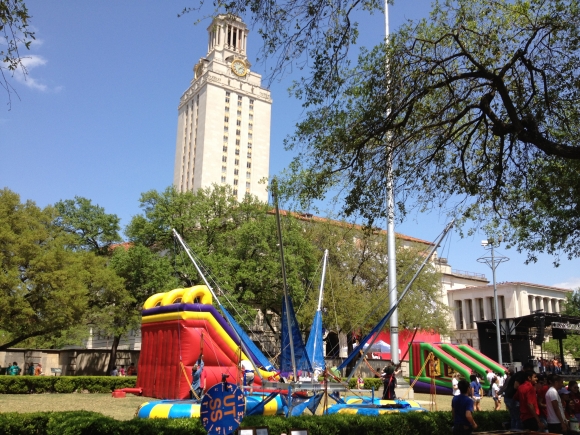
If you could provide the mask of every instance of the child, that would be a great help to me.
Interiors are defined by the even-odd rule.
[[[359,389],[363,389],[364,387],[364,381],[361,375],[359,374],[357,381],[357,388]]]
[[[494,401],[495,405],[495,409],[493,410],[497,411],[500,410],[501,404],[501,396],[499,393],[499,380],[497,377],[493,377],[491,381],[492,385],[491,389],[492,393],[492,397]]]

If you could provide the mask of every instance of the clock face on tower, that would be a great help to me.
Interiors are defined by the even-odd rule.
[[[237,75],[241,77],[245,76],[248,72],[246,64],[241,60],[237,59],[232,62],[231,67],[232,71]]]

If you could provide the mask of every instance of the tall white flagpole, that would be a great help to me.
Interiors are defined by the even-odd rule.
[[[394,190],[394,185],[392,169],[392,154],[389,149],[389,155],[387,160],[386,181],[387,225],[387,239],[388,273],[389,303],[390,308],[396,305],[397,299],[396,257],[395,228],[395,213]],[[391,359],[394,364],[399,364],[399,356],[398,309],[393,312],[390,321],[390,333]],[[388,45],[389,37],[389,27],[388,0],[385,0],[385,28],[386,42]],[[387,74],[389,66],[387,58]],[[389,147],[388,142],[385,146]],[[387,117],[389,113],[387,110]]]

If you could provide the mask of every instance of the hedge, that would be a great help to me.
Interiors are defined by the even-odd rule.
[[[18,394],[41,393],[69,393],[78,392],[101,393],[109,393],[115,389],[135,387],[136,381],[136,377],[116,377],[94,376],[0,376],[0,394]]]
[[[120,421],[92,412],[78,411],[80,412],[55,412],[24,414],[14,413],[0,414],[0,433],[8,435],[161,435],[203,435],[207,434],[199,419],[175,419],[171,420],[153,419],[135,419],[127,421]],[[368,417],[356,415],[342,414],[327,416],[307,416],[286,418],[278,416],[267,417],[259,416],[246,417],[242,423],[242,427],[252,427],[267,426],[271,435],[278,435],[282,433],[288,433],[291,428],[308,429],[310,435],[361,435],[383,433],[391,435],[449,435],[451,424],[451,412],[431,412],[423,413],[384,414],[377,417]],[[509,414],[505,411],[475,412],[474,417],[479,426],[477,431],[486,431],[501,430],[503,421],[509,421]]]
[[[0,376],[0,394],[59,393],[67,393],[87,391],[90,393],[107,393],[120,388],[130,388],[135,387],[136,377],[79,376]],[[382,388],[382,380],[378,378],[364,378],[364,389],[369,389],[373,388],[377,391]],[[357,388],[357,378],[352,378],[349,383],[349,388],[353,389]]]

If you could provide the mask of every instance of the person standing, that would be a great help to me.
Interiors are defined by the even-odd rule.
[[[396,396],[395,389],[397,385],[397,381],[394,368],[393,366],[389,366],[385,368],[385,375],[383,378],[383,384],[384,386],[382,400],[395,400]]]
[[[193,393],[195,393],[196,399],[201,399],[203,393],[203,389],[201,385],[201,379],[203,371],[204,365],[203,356],[201,353],[198,360],[193,366],[192,369],[192,382],[191,386]],[[189,395],[193,396],[193,394]]]
[[[460,379],[460,373],[456,372],[458,373],[455,373],[452,379],[453,396],[457,396],[462,393],[460,393],[458,385]]]
[[[549,387],[547,379],[547,375],[541,373],[538,377],[538,381],[536,385],[536,392],[540,414],[540,419],[547,427],[547,410],[546,401],[545,397]]]
[[[39,363],[38,363],[34,373],[35,376],[39,376],[43,374],[42,369],[42,365]]]
[[[545,396],[546,400],[548,429],[549,433],[563,434],[568,432],[568,423],[566,419],[560,396],[558,392],[563,386],[563,382],[561,376],[557,375],[550,375],[548,379],[550,386]]]
[[[454,396],[452,400],[453,435],[470,435],[477,426],[477,425],[473,418],[474,401],[470,397],[470,384],[465,380],[460,380],[458,383],[459,395]]]
[[[501,404],[501,395],[499,392],[500,389],[499,384],[499,379],[495,376],[491,381],[492,386],[490,389],[492,392],[492,397],[494,401],[495,405],[494,411],[495,410],[496,411],[500,410]]]
[[[10,366],[7,370],[7,374],[11,376],[16,376],[20,375],[21,370],[17,363],[18,362],[13,362],[12,366]]]
[[[523,428],[530,431],[537,431],[546,427],[540,419],[539,414],[540,416],[535,386],[537,382],[537,374],[532,370],[530,371],[526,371],[527,377],[526,381],[518,387],[516,395],[514,396],[520,403],[520,418]]]
[[[492,380],[496,377],[493,371],[490,371],[486,370],[486,379],[489,385],[488,396],[494,398],[492,388],[493,384]]]
[[[570,391],[569,396],[569,401],[570,411],[571,416],[575,416],[576,420],[580,418],[580,390],[577,381],[570,381],[567,388]]]
[[[34,363],[32,362],[30,362],[27,368],[26,373],[28,375],[33,376],[34,374]]]
[[[135,376],[137,373],[134,363],[131,363],[127,370],[127,376]]]
[[[471,387],[472,398],[474,403],[474,407],[475,411],[481,411],[480,406],[481,396],[482,390],[481,385],[477,376],[478,375],[472,374],[474,375],[470,375]]]

